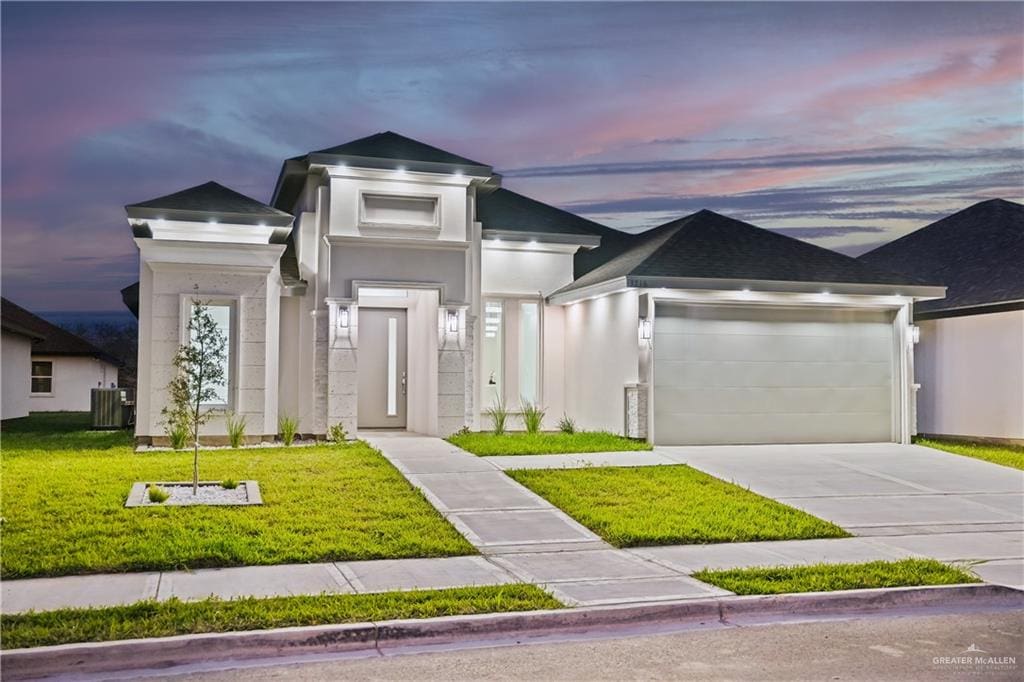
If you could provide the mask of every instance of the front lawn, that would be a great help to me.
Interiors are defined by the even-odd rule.
[[[2,490],[3,541],[0,553],[3,578],[92,573],[367,559],[472,555],[476,550],[375,450],[364,442],[306,447],[200,451],[200,476],[207,480],[258,480],[264,501],[262,506],[230,507],[145,507],[126,509],[124,503],[133,481],[191,480],[191,452],[133,452],[127,432],[87,432],[88,415],[41,415],[2,424]]]
[[[914,441],[916,444],[956,454],[975,458],[1017,469],[1024,470],[1024,447],[1018,447],[1006,445],[997,445],[981,443],[942,441],[921,438]]]
[[[547,470],[513,470],[506,473],[558,507],[616,547],[847,537],[847,533],[840,527],[684,465],[640,467],[605,467]]]
[[[480,456],[561,454],[651,450],[652,446],[644,441],[625,437],[606,432],[579,432],[575,433],[551,432],[528,433],[524,432],[507,432],[501,435],[496,435],[491,432],[470,432],[452,435],[448,441],[460,448]]]
[[[855,564],[825,564],[721,570],[706,570],[693,574],[694,578],[740,595],[752,595],[831,591],[872,588],[885,588],[930,585],[949,585],[981,582],[978,578],[958,568],[930,559],[907,559],[899,561],[879,561]]]
[[[80,642],[92,642],[189,634],[374,621],[561,608],[561,603],[533,585],[515,584],[493,587],[478,587],[369,594],[304,596],[185,602],[174,599],[162,602],[148,601],[126,606],[90,609],[72,609],[1,616],[0,632],[5,650]]]

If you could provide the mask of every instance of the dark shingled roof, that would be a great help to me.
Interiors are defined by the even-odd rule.
[[[1000,199],[994,199],[978,203],[860,256],[861,262],[916,277],[941,282],[948,287],[945,299],[921,302],[915,305],[915,313],[931,313],[1024,300],[1024,205]]]
[[[478,219],[485,230],[513,233],[524,233],[560,235],[579,235],[591,237],[600,237],[613,230],[599,224],[563,210],[503,188],[499,188],[489,193],[478,193],[476,206]]]
[[[210,181],[181,191],[125,207],[129,217],[147,219],[163,218],[185,220],[195,219],[202,220],[212,216],[223,222],[232,222],[244,224],[254,224],[261,222],[275,226],[290,226],[293,219],[291,215],[214,182]]]
[[[116,365],[121,365],[118,360],[108,355],[87,341],[47,321],[3,297],[0,301],[0,317],[3,323],[3,327],[27,335],[31,335],[39,339],[32,347],[32,355],[85,356],[95,357]]]
[[[385,131],[328,148],[316,151],[311,153],[335,156],[351,156],[402,161],[414,161],[461,166],[489,167],[485,164],[466,158],[390,131]]]
[[[909,276],[893,274],[844,255],[731,218],[706,210],[665,224],[633,237],[634,245],[576,280],[559,292],[565,292],[623,277],[719,279],[923,286],[928,283]]]

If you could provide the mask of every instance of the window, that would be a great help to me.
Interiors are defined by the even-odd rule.
[[[518,341],[519,353],[519,393],[522,401],[535,404],[539,399],[540,314],[538,302],[521,302],[519,306],[519,337]]]
[[[536,403],[541,402],[541,303],[536,300],[523,300],[511,298],[484,300],[483,312],[481,379],[481,409],[486,410],[501,400],[513,411],[518,410],[521,402]]]
[[[235,349],[232,333],[233,304],[217,304],[211,303],[206,305],[207,309],[226,341],[225,354],[222,365],[224,372],[224,385],[213,387],[216,394],[214,399],[205,404],[209,406],[228,406],[230,402],[230,388],[233,383],[232,369]]]
[[[484,313],[482,355],[482,386],[481,407],[486,410],[492,407],[502,399],[504,387],[503,374],[503,303],[499,300],[489,300],[484,302]]]
[[[53,394],[53,365],[52,361],[33,361],[31,364],[31,394]]]

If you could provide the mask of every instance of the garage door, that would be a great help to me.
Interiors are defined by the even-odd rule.
[[[893,440],[893,313],[885,311],[728,306],[697,306],[659,303],[656,307],[654,341],[654,439],[659,444],[711,444],[888,441]]]

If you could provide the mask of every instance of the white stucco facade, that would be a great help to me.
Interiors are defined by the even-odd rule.
[[[300,433],[322,438],[339,424],[351,438],[361,429],[394,427],[445,437],[463,428],[488,429],[487,409],[501,402],[510,413],[509,429],[522,428],[521,410],[526,402],[546,410],[543,428],[554,429],[564,414],[585,430],[600,430],[658,441],[659,417],[671,393],[655,391],[659,348],[674,342],[656,339],[659,305],[670,302],[696,306],[743,306],[758,313],[741,326],[752,349],[759,333],[776,336],[770,363],[799,362],[801,335],[781,311],[833,311],[836,323],[817,326],[840,347],[857,346],[853,310],[873,320],[871,352],[844,356],[819,339],[815,359],[829,366],[835,384],[813,385],[833,412],[793,411],[786,417],[794,434],[809,419],[857,424],[859,418],[841,418],[843,410],[875,414],[858,438],[907,442],[913,431],[913,368],[910,320],[915,295],[892,285],[675,278],[660,284],[617,276],[578,288],[577,255],[584,249],[599,249],[606,228],[504,190],[491,168],[388,137],[384,156],[369,158],[361,141],[286,161],[271,206],[206,186],[192,188],[213,202],[205,214],[191,207],[167,217],[157,199],[127,208],[140,253],[138,438],[158,442],[165,436],[162,415],[175,351],[184,340],[184,317],[193,298],[233,306],[231,398],[218,414],[232,411],[247,417],[250,437],[274,438],[281,415],[297,419]],[[772,389],[794,406],[802,386],[709,385],[724,412],[732,389],[752,412]],[[396,161],[391,143],[424,152],[419,162]],[[872,386],[861,387],[857,363],[876,363]],[[209,437],[224,437],[222,415],[204,428]],[[743,357],[711,358],[737,372]],[[732,341],[724,336],[705,344],[711,350]],[[387,332],[371,323],[388,318]],[[836,396],[845,390],[857,397],[844,401]],[[814,382],[814,372],[807,370],[802,381]],[[380,376],[366,376],[380,362]],[[215,205],[225,195],[227,209]],[[942,295],[931,288],[921,296]]]
[[[26,336],[4,330],[2,336],[0,355],[2,362],[0,381],[2,385],[2,407],[0,407],[0,418],[5,419],[18,418],[27,416],[30,410],[30,394],[31,339]]]
[[[918,430],[923,434],[947,436],[993,438],[1024,441],[1024,310],[919,320],[920,338],[915,359],[917,381],[920,385],[917,401]]]

